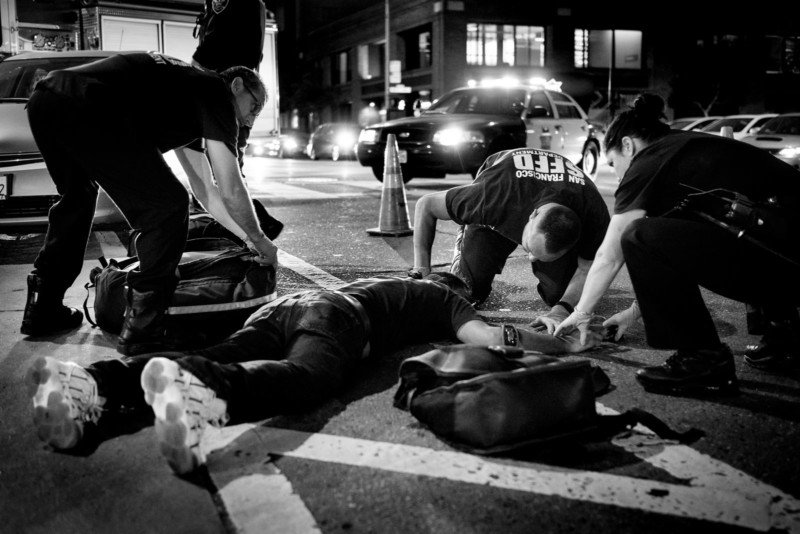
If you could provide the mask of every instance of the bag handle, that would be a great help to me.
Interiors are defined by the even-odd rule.
[[[633,408],[617,415],[603,415],[599,417],[597,431],[599,439],[605,439],[637,425],[642,424],[657,434],[660,438],[678,441],[683,444],[693,443],[705,435],[702,430],[694,428],[681,432],[674,430],[663,421],[654,415],[644,410],[637,408]]]

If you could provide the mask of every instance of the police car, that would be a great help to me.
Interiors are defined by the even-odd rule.
[[[560,91],[560,82],[533,79],[527,85],[508,80],[494,81],[455,89],[445,94],[418,116],[398,119],[366,127],[360,133],[356,154],[361,165],[371,167],[377,180],[383,179],[383,161],[387,136],[394,133],[398,146],[403,179],[406,183],[414,177],[443,177],[449,173],[476,173],[486,157],[496,152],[512,148],[525,147],[550,150],[561,154],[577,165],[592,179],[596,178],[600,156],[599,134],[589,122],[584,111],[571,96]]]

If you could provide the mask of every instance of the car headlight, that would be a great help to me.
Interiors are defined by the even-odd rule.
[[[348,148],[353,146],[356,142],[355,136],[353,134],[346,132],[341,132],[336,135],[335,141],[337,145],[342,148]]]
[[[285,149],[292,150],[296,149],[298,145],[297,141],[293,138],[287,138],[283,140],[283,145]]]
[[[466,143],[482,143],[486,140],[482,132],[470,130],[464,130],[460,128],[447,128],[436,132],[433,137],[433,142],[447,146],[451,146]]]
[[[377,142],[379,138],[379,130],[375,129],[364,129],[359,133],[358,143],[366,143],[373,144]]]
[[[779,157],[787,158],[791,158],[800,157],[800,147],[787,147],[782,149],[778,153]]]

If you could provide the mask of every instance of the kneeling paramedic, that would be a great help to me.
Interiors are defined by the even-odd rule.
[[[129,52],[73,68],[54,71],[38,83],[27,107],[32,132],[61,198],[50,210],[46,239],[28,278],[28,297],[20,332],[32,336],[47,335],[78,327],[83,320],[80,311],[62,305],[64,294],[80,273],[94,213],[99,185],[111,197],[134,230],[140,231],[136,244],[141,266],[127,276],[127,310],[117,349],[127,355],[164,349],[163,316],[177,282],[176,269],[186,241],[189,204],[188,193],[166,163],[161,153],[204,138],[216,185],[189,183],[214,216],[227,215],[264,264],[277,265],[277,248],[261,231],[236,160],[238,124],[251,125],[265,103],[266,89],[256,73],[244,67],[234,67],[219,74],[204,72],[173,58],[154,53]]]
[[[50,358],[40,358],[31,366],[26,379],[33,394],[34,420],[40,438],[57,449],[75,448],[84,434],[84,424],[95,424],[106,418],[152,405],[160,448],[175,472],[188,473],[206,461],[199,439],[208,424],[222,425],[229,421],[245,422],[307,409],[336,394],[363,360],[377,358],[404,345],[447,339],[482,345],[509,345],[549,353],[576,352],[598,344],[601,335],[592,332],[586,345],[581,346],[576,336],[556,337],[506,325],[492,326],[484,322],[464,297],[467,288],[459,278],[448,273],[434,273],[422,280],[396,277],[361,279],[336,290],[312,290],[285,296],[261,308],[249,318],[244,327],[219,345],[197,351],[160,353],[96,362],[87,368]]]

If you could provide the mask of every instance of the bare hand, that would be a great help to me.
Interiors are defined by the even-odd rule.
[[[253,259],[262,266],[273,266],[277,271],[278,263],[277,253],[278,247],[265,236],[263,236],[255,241],[245,241],[249,249],[258,255]]]

